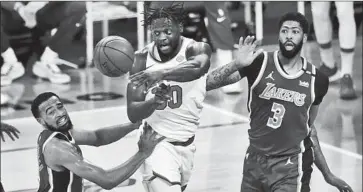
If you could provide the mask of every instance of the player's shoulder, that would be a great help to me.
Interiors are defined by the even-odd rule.
[[[329,79],[327,75],[326,75],[322,72],[321,71],[318,67],[315,67],[317,66],[309,62],[306,63],[310,66],[311,66],[311,68],[315,71],[315,75],[316,79],[322,81],[327,82],[325,81],[329,82]]]
[[[307,65],[311,66],[311,67],[315,73],[316,74],[312,74],[315,76],[315,84],[319,86],[320,87],[328,87],[329,85],[329,80],[328,76],[323,73],[320,69],[313,64],[309,62],[307,62]]]
[[[186,55],[194,55],[204,53],[210,56],[211,56],[212,52],[212,50],[209,44],[205,42],[199,41],[195,41],[195,40],[184,37],[183,36],[183,41],[185,41],[186,45]]]

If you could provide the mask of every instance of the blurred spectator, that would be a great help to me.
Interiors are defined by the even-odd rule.
[[[47,79],[51,82],[61,84],[70,82],[70,77],[59,69],[57,65],[58,51],[71,43],[71,42],[79,27],[79,24],[86,13],[85,4],[84,2],[75,2],[30,2],[26,3],[20,2],[1,2],[1,55],[3,58],[4,62],[1,68],[1,86],[11,85],[12,81],[21,77],[24,75],[25,71],[23,64],[19,62],[14,50],[10,47],[9,40],[12,30],[25,26],[30,29],[32,33],[41,34],[56,28],[57,32],[52,36],[40,58],[32,67],[32,72],[37,76],[41,78]]]
[[[330,81],[340,80],[340,97],[343,99],[355,99],[357,96],[353,84],[352,75],[353,69],[354,53],[356,38],[356,25],[354,15],[354,11],[353,2],[335,2],[339,24],[339,38],[341,61],[341,70],[338,70],[337,63],[334,57],[332,45],[332,37],[333,29],[331,20],[329,14],[331,2],[311,2],[314,28],[316,38],[320,48],[320,55],[322,60],[322,64],[320,70],[328,76]]]
[[[221,1],[210,1],[208,2],[204,2],[204,7],[206,12],[206,16],[208,19],[207,29],[211,40],[212,45],[216,48],[216,65],[222,65],[231,62],[233,59],[234,40],[231,28],[231,20],[228,12],[226,6],[225,2]],[[242,92],[242,87],[239,81],[237,83],[226,86],[221,89],[226,93],[237,93]]]

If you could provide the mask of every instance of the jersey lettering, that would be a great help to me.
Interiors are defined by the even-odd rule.
[[[275,113],[274,114],[272,118],[270,116],[268,119],[267,126],[272,127],[270,128],[276,129],[280,127],[282,123],[283,118],[286,111],[285,107],[282,104],[276,103],[274,101],[271,111]]]
[[[276,87],[274,83],[266,83],[266,87],[263,91],[259,96],[260,98],[269,100],[272,98],[273,98],[289,102],[293,102],[296,106],[303,106],[305,102],[306,94],[281,88]]]
[[[178,85],[172,85],[170,88],[170,92],[168,94],[171,98],[171,100],[170,101],[166,101],[161,105],[160,105],[155,109],[158,110],[164,110],[167,106],[172,109],[174,109],[179,108],[182,104],[182,88]]]

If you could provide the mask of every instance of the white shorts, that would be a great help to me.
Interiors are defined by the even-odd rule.
[[[143,182],[147,184],[157,177],[169,182],[170,184],[175,185],[186,186],[190,178],[193,167],[194,155],[196,151],[196,147],[194,142],[186,146],[174,145],[164,139],[163,141],[158,144],[149,158],[145,160],[143,164],[140,168],[143,178]]]

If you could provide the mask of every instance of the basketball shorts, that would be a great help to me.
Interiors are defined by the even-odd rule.
[[[1,182],[0,180],[0,192],[5,192]]]
[[[153,152],[150,157],[146,159],[142,166],[140,167],[140,171],[143,177],[143,182],[147,184],[151,182],[153,179],[158,178],[162,179],[168,182],[172,185],[179,185],[183,187],[187,185],[190,178],[193,167],[194,159],[194,155],[196,151],[196,147],[194,143],[194,136],[185,142],[170,142],[167,138],[160,142],[155,148]]]
[[[312,166],[314,161],[313,150],[310,148],[303,153],[290,156],[268,157],[257,153],[248,148],[244,161],[243,176],[241,187],[241,192],[290,192],[295,191],[306,192],[310,192],[310,183],[311,175],[313,170]]]

